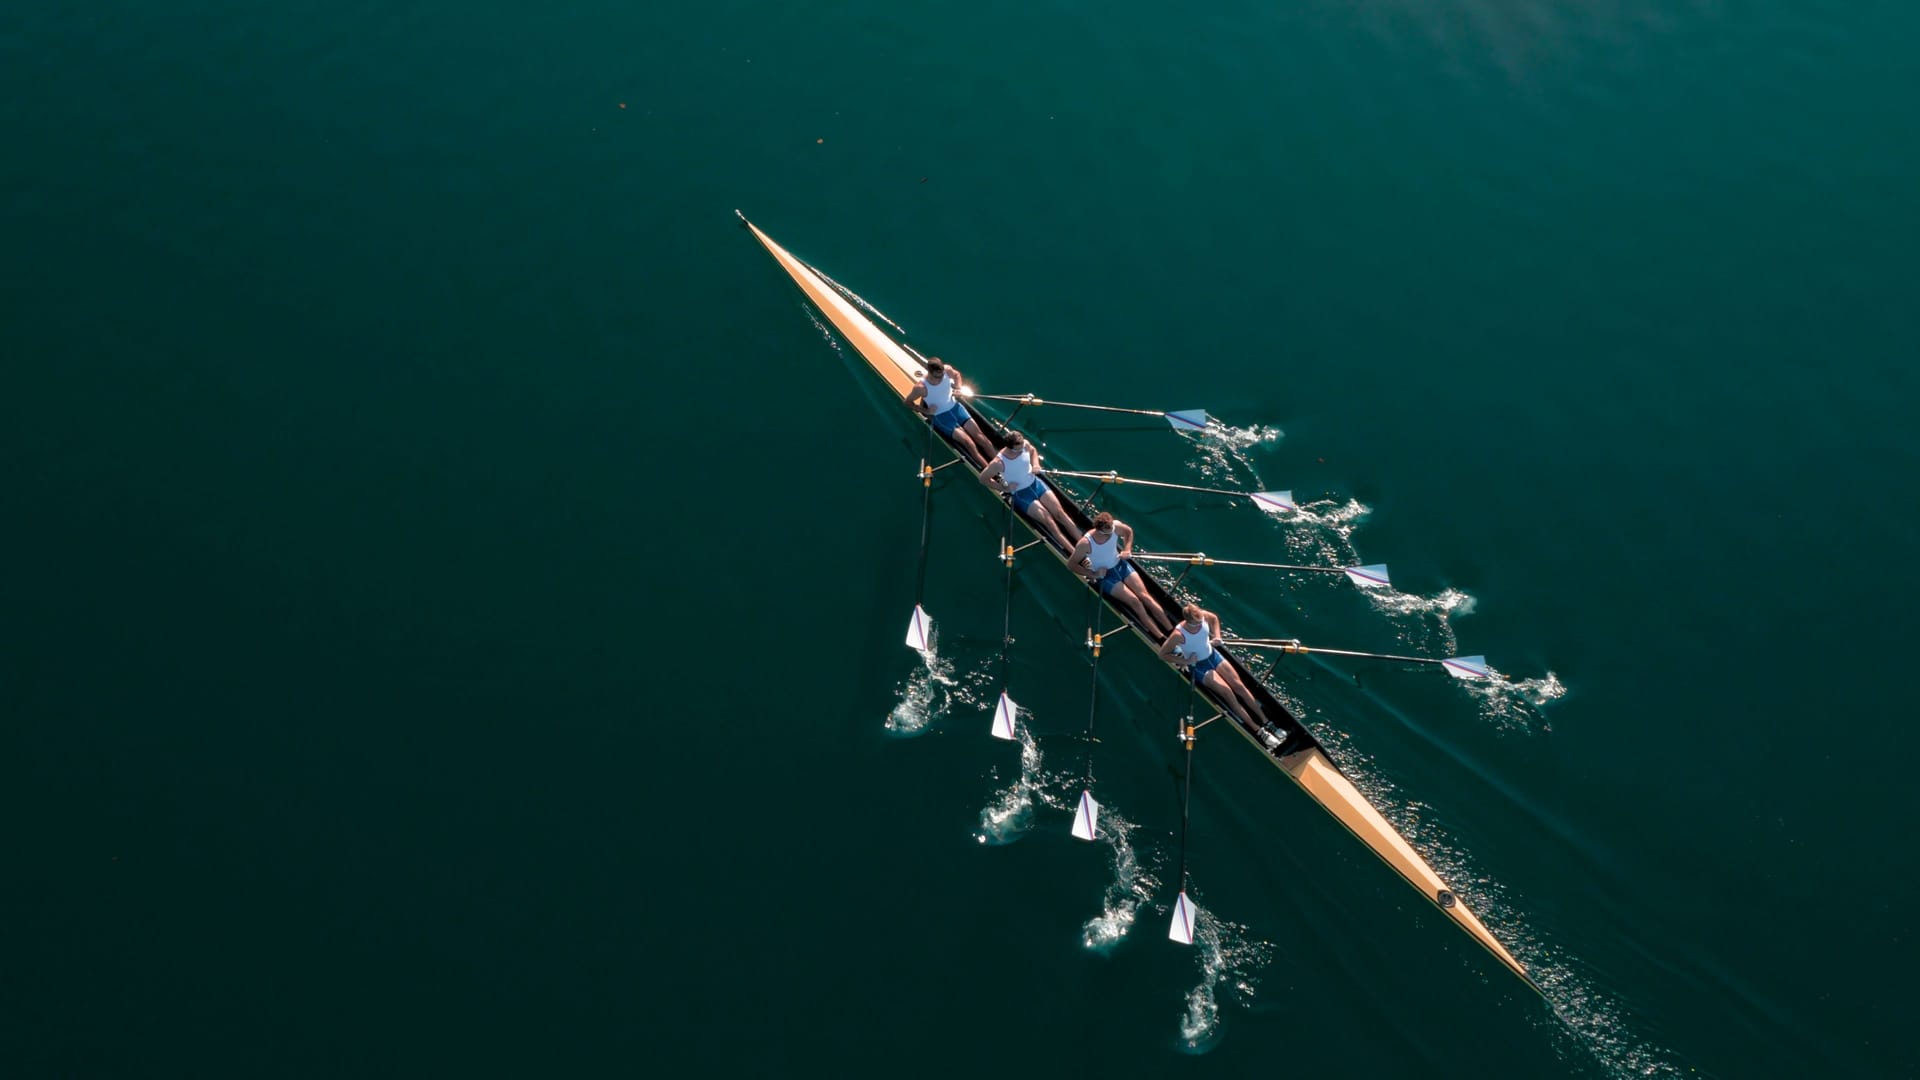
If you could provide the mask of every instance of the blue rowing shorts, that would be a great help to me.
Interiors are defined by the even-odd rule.
[[[959,429],[971,420],[970,415],[962,404],[956,402],[944,412],[931,416],[931,421],[936,430],[944,437],[951,439]]]
[[[1011,493],[1012,504],[1016,510],[1022,513],[1026,513],[1031,505],[1046,494],[1048,490],[1043,482],[1036,478],[1025,488]]]
[[[1202,685],[1205,676],[1221,665],[1225,659],[1219,651],[1214,650],[1207,659],[1191,666],[1188,670],[1188,673],[1196,685]]]
[[[1135,572],[1129,561],[1123,560],[1108,570],[1098,583],[1099,589],[1103,595],[1110,595],[1126,581]]]

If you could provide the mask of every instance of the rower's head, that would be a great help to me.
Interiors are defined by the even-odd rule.
[[[1006,456],[1016,457],[1026,451],[1026,441],[1023,435],[1016,431],[1009,431],[1007,437],[1007,444],[1003,451]]]
[[[1198,625],[1203,623],[1203,609],[1196,603],[1187,603],[1182,610],[1186,622]]]
[[[939,381],[945,378],[946,368],[944,363],[939,357],[928,357],[926,361],[926,378],[931,381]]]
[[[1112,514],[1108,512],[1102,512],[1093,518],[1092,523],[1094,533],[1104,541],[1112,532],[1114,524],[1114,519]]]

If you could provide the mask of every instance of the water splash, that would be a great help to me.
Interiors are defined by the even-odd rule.
[[[921,654],[922,666],[903,681],[899,688],[898,700],[885,721],[885,728],[890,734],[901,737],[914,737],[924,733],[933,722],[947,715],[960,684],[956,677],[953,662],[938,653],[938,627],[936,623],[928,634],[928,650]]]
[[[1541,677],[1498,682],[1468,681],[1462,683],[1473,697],[1482,718],[1503,729],[1514,728],[1529,730],[1537,727],[1544,731],[1552,730],[1543,713],[1543,707],[1567,694],[1567,688],[1552,671]]]
[[[1122,941],[1135,923],[1139,909],[1151,898],[1159,883],[1156,877],[1142,865],[1130,838],[1135,826],[1111,807],[1102,806],[1096,837],[1108,847],[1114,877],[1104,891],[1102,911],[1084,924],[1082,932],[1083,947],[1095,952],[1107,954]]]
[[[1207,1053],[1218,1045],[1221,1035],[1220,1011],[1223,988],[1229,1001],[1249,1007],[1256,992],[1260,972],[1271,962],[1274,947],[1268,942],[1250,938],[1244,926],[1220,919],[1201,906],[1197,917],[1195,943],[1201,974],[1200,981],[1188,992],[1179,1028],[1179,1050],[1196,1055]]]
[[[1230,426],[1210,416],[1206,428],[1200,432],[1181,432],[1193,451],[1193,457],[1187,462],[1188,468],[1208,480],[1232,479],[1254,474],[1254,467],[1249,451],[1275,443],[1285,435],[1277,425]]]
[[[1022,719],[1027,710],[1016,707],[1015,734],[1020,747],[1019,773],[1010,785],[992,795],[982,810],[975,836],[978,843],[997,845],[1011,843],[1022,837],[1031,826],[1033,808],[1037,799],[1050,806],[1065,806],[1058,798],[1047,792],[1042,766],[1042,753],[1029,727]]]
[[[1376,609],[1388,614],[1404,617],[1413,621],[1413,625],[1403,629],[1399,636],[1402,640],[1412,644],[1436,648],[1450,655],[1458,650],[1458,640],[1451,621],[1455,617],[1471,614],[1475,607],[1475,598],[1461,590],[1450,587],[1431,597],[1390,589],[1369,589],[1365,594]]]

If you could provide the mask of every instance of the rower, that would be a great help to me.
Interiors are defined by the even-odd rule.
[[[962,404],[956,400],[955,390],[962,385],[961,374],[936,356],[926,360],[927,372],[908,393],[906,402],[929,418],[934,428],[944,437],[957,446],[977,467],[985,465],[994,452],[992,443]]]
[[[1007,445],[981,470],[980,479],[996,490],[1010,497],[1014,509],[1041,524],[1063,552],[1072,550],[1075,545],[1067,530],[1078,528],[1052,490],[1036,475],[1040,469],[1040,453],[1018,431],[1009,431]]]
[[[1158,651],[1161,658],[1184,669],[1195,684],[1211,691],[1243,722],[1265,726],[1267,722],[1256,699],[1234,668],[1214,646],[1222,639],[1218,616],[1190,602],[1183,610],[1184,621],[1169,633]]]
[[[1068,560],[1070,567],[1106,596],[1127,607],[1146,630],[1157,636],[1165,637],[1172,629],[1172,623],[1161,606],[1149,592],[1143,575],[1136,572],[1131,562],[1134,534],[1130,526],[1115,519],[1111,513],[1103,512],[1093,518],[1093,528],[1079,540]]]

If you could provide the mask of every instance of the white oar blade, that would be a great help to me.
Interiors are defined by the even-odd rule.
[[[1169,939],[1187,945],[1193,945],[1197,913],[1196,909],[1183,890],[1177,897],[1169,930]]]
[[[1492,679],[1494,676],[1483,655],[1467,657],[1449,658],[1442,661],[1442,665],[1451,675],[1462,680],[1473,679]]]
[[[1089,792],[1083,791],[1072,825],[1072,835],[1080,840],[1091,841],[1096,839],[1099,805]]]
[[[1291,491],[1270,491],[1257,493],[1251,496],[1253,502],[1263,510],[1272,513],[1288,513],[1297,511],[1298,507],[1293,501]]]
[[[905,643],[910,647],[924,653],[930,650],[930,641],[931,619],[921,606],[916,605],[905,638]]]
[[[1014,725],[1017,706],[1003,690],[996,705],[991,732],[994,737],[1005,740],[1014,740],[1016,737]]]
[[[1345,568],[1345,573],[1354,584],[1362,588],[1389,588],[1390,584],[1387,566],[1383,563],[1367,566]]]
[[[1171,411],[1163,414],[1175,431],[1202,432],[1206,430],[1211,418],[1204,410],[1187,410],[1185,411]]]

